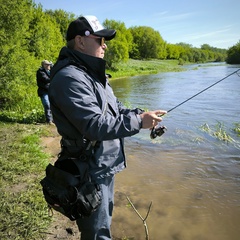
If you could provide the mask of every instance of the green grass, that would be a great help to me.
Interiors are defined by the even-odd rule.
[[[5,124],[1,122],[0,127],[1,144],[0,145],[0,169],[1,173],[0,182],[0,210],[1,208],[0,217],[1,221],[0,226],[0,239],[43,239],[40,232],[44,232],[48,225],[50,220],[47,213],[47,209],[39,182],[41,178],[43,178],[45,168],[48,162],[49,157],[40,146],[40,138],[43,134],[47,135],[46,126],[41,125]]]
[[[176,72],[183,71],[183,68],[179,65],[177,60],[148,60],[144,61],[140,60],[135,60],[131,59],[127,61],[129,62],[123,63],[119,63],[116,71],[109,71],[107,70],[106,72],[111,74],[113,78],[113,79],[117,78],[133,76],[137,75],[156,74],[160,72]]]

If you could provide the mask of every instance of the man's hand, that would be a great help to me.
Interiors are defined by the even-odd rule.
[[[142,120],[142,127],[143,129],[147,129],[155,127],[158,123],[159,122],[163,121],[162,120],[161,116],[167,113],[167,111],[161,110],[157,110],[153,111],[145,112],[141,114],[140,115],[140,116]]]

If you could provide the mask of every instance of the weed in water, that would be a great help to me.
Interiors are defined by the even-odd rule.
[[[201,129],[206,132],[212,136],[213,136],[222,141],[229,142],[234,142],[234,139],[228,134],[227,134],[223,123],[218,122],[216,125],[214,130],[211,129],[207,123],[205,123],[205,124],[201,126]]]
[[[235,126],[233,130],[236,134],[237,132],[237,134],[240,138],[240,123],[234,123]]]

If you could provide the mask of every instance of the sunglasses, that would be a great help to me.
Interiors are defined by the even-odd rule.
[[[103,47],[103,46],[105,43],[105,38],[103,37],[96,37],[92,35],[87,36],[89,37],[97,40],[101,47]]]

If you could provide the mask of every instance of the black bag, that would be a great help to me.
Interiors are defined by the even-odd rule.
[[[77,159],[66,159],[62,161],[57,161],[54,166],[50,164],[46,167],[46,177],[40,181],[42,186],[45,199],[49,207],[61,213],[67,217],[72,221],[86,216],[90,216],[92,212],[96,210],[101,203],[101,193],[99,185],[98,185],[92,181],[90,176],[88,173],[88,166],[86,162],[82,162]]]

